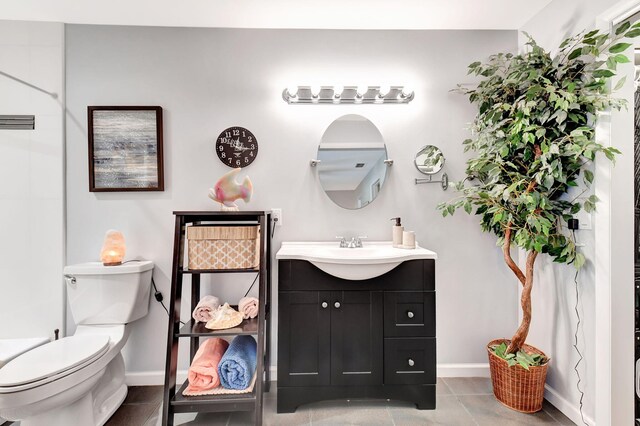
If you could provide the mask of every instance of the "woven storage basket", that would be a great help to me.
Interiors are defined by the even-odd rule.
[[[191,226],[187,228],[188,250],[188,268],[194,270],[252,269],[259,267],[259,259],[260,233],[258,224],[251,226]]]
[[[497,400],[511,409],[525,413],[533,413],[542,410],[544,391],[548,362],[543,365],[529,367],[528,371],[518,365],[510,367],[506,361],[493,353],[490,347],[509,341],[504,339],[497,339],[489,343],[487,347],[489,357],[491,376],[494,394]],[[524,344],[523,349],[529,353],[541,354],[547,358],[543,352],[531,346]]]

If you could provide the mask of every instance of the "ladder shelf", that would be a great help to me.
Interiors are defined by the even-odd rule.
[[[254,424],[262,425],[263,392],[269,392],[269,382],[271,306],[271,213],[260,211],[211,212],[201,211],[175,211],[175,227],[168,331],[162,421],[163,426],[173,426],[175,413],[196,412],[242,411],[254,411]],[[236,335],[253,335],[257,342],[257,378],[253,389],[250,393],[201,396],[182,396],[188,384],[188,380],[181,385],[177,384],[178,350],[181,338],[189,340],[191,363],[199,346],[201,338],[238,336]],[[190,313],[200,300],[200,284],[202,274],[219,274],[220,273],[259,273],[258,284],[259,313],[257,318],[245,320],[236,327],[223,330],[209,330],[201,323],[197,323],[191,319],[181,326],[180,317],[184,276],[190,276]],[[184,259],[187,226],[203,224],[221,226],[244,224],[259,224],[260,231],[259,268],[219,270],[189,270],[183,265]]]

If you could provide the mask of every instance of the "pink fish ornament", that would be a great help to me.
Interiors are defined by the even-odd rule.
[[[252,182],[246,175],[241,185],[235,179],[242,169],[240,168],[236,168],[221,177],[214,186],[215,187],[209,189],[209,198],[222,204],[222,211],[233,211],[238,210],[238,206],[233,202],[241,198],[246,204],[250,201],[253,190]]]

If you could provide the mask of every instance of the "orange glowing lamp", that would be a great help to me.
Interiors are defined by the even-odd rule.
[[[104,266],[116,266],[121,264],[124,258],[126,250],[125,240],[123,235],[121,232],[114,230],[110,230],[106,233],[101,253],[101,260]]]

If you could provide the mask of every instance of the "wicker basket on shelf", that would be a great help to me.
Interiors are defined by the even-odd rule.
[[[193,270],[218,270],[241,269],[253,269],[259,266],[260,230],[258,225],[244,225],[240,226],[191,226],[187,228],[188,252],[188,269]]]
[[[544,387],[547,373],[548,359],[543,352],[531,346],[525,344],[522,349],[529,353],[539,354],[547,358],[547,362],[540,366],[531,366],[528,371],[519,365],[509,366],[507,361],[496,355],[491,348],[504,342],[509,343],[507,339],[498,339],[490,342],[487,347],[494,395],[499,402],[514,410],[525,413],[533,413],[541,410],[544,396]]]

